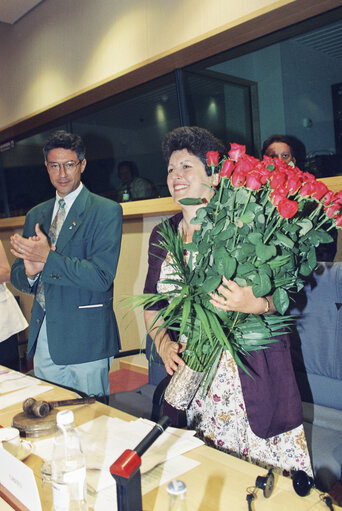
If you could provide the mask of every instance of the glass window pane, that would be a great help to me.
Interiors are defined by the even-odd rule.
[[[153,82],[139,93],[139,88],[124,97],[118,96],[112,99],[111,104],[90,113],[77,116],[72,122],[72,131],[81,135],[85,141],[87,152],[87,167],[82,179],[91,191],[121,201],[126,199],[122,196],[126,188],[130,196],[130,200],[137,200],[168,195],[166,184],[166,165],[162,158],[161,147],[162,139],[167,132],[180,124],[178,109],[176,87],[172,75],[161,80]],[[118,171],[119,164],[124,161],[130,163],[121,169],[121,180]],[[135,180],[130,182],[128,174],[135,175]]]
[[[10,216],[18,216],[25,215],[27,211],[37,204],[53,197],[54,191],[45,168],[42,150],[44,144],[49,135],[58,129],[66,129],[65,124],[18,141],[14,143],[14,147],[1,153],[4,178],[4,185],[7,193]]]
[[[184,72],[184,83],[190,124],[201,126],[211,131],[228,145],[229,142],[241,143],[246,145],[248,151],[254,150],[253,129],[250,87],[242,83],[230,81],[228,77],[222,79],[212,76],[207,76],[190,72]]]

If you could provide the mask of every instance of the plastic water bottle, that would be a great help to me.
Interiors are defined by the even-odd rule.
[[[85,457],[82,451],[79,437],[74,427],[74,416],[71,410],[62,411],[57,414],[57,423],[58,429],[54,441],[53,458],[51,463],[52,473],[53,507],[54,511],[87,511],[86,468]]]
[[[130,200],[130,194],[128,189],[126,189],[123,191],[122,200],[124,202],[126,202]]]
[[[169,483],[167,487],[167,491],[169,495],[169,506],[168,511],[187,511],[186,502],[186,493],[187,489],[185,483],[179,480],[174,480]]]

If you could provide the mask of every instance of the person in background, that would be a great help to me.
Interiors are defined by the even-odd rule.
[[[264,141],[263,146],[261,152],[263,157],[265,155],[273,158],[276,157],[280,160],[288,164],[291,162],[295,165],[303,165],[305,158],[305,148],[304,144],[294,137],[285,135],[274,134],[269,137]]]
[[[16,300],[12,294],[7,288],[5,283],[10,280],[10,266],[2,243],[0,240],[0,364],[15,370],[19,370],[19,357],[17,339],[17,333],[27,328],[28,324]]]
[[[151,198],[154,196],[154,188],[152,183],[145,178],[139,176],[138,168],[133,161],[121,161],[118,166],[118,173],[121,183],[121,185],[118,194],[118,201],[123,202],[131,200],[141,200]]]
[[[277,158],[285,163],[296,165],[303,171],[303,167],[305,158],[305,147],[303,143],[295,137],[285,135],[273,134],[264,141],[262,149],[262,156],[266,155],[273,158]],[[333,238],[332,243],[320,244],[316,251],[316,256],[318,261],[330,262],[334,260],[337,250],[337,239],[338,233],[336,227],[328,232]]]
[[[11,281],[17,289],[34,295],[28,342],[28,358],[34,358],[34,374],[40,378],[75,389],[89,395],[106,395],[110,392],[108,374],[113,357],[120,348],[119,332],[113,310],[113,285],[119,257],[122,231],[122,207],[115,202],[92,193],[81,183],[81,177],[86,167],[85,148],[80,136],[61,130],[50,136],[43,149],[45,164],[50,180],[56,191],[56,197],[33,208],[26,216],[23,235],[16,234],[11,237],[12,252],[17,258],[12,268]]]
[[[266,467],[276,467],[280,470],[302,469],[312,476],[312,470],[302,423],[302,405],[292,366],[288,336],[282,336],[280,340],[265,349],[254,351],[248,362],[253,379],[238,367],[228,350],[224,351],[212,381],[207,389],[199,388],[187,411],[187,423],[189,427],[195,429],[205,442],[229,453]],[[207,164],[206,155],[208,151],[224,152],[224,145],[208,131],[198,127],[180,127],[167,134],[163,143],[163,152],[168,168],[167,181],[170,193],[174,200],[181,208],[181,212],[167,220],[171,228],[182,233],[185,244],[191,242],[194,231],[200,227],[192,223],[198,209],[205,205],[185,205],[180,203],[180,199],[198,197],[208,201],[212,192],[210,185],[218,186],[220,176],[212,173],[211,167]],[[259,315],[275,312],[272,296],[255,298],[251,286],[241,287],[234,281],[227,281],[225,277],[215,293],[211,293],[211,303],[223,311],[237,311]],[[148,271],[145,283],[144,293],[167,292],[174,271],[170,257],[159,243],[162,238],[157,225],[152,232],[149,244]],[[176,332],[163,329],[163,321],[159,318],[150,334],[154,341],[154,345],[164,364],[168,374],[172,375],[184,362],[181,356],[186,344],[177,342]],[[162,301],[144,311],[147,330],[149,330],[160,308],[166,304]],[[164,413],[171,416],[174,412],[164,407]]]

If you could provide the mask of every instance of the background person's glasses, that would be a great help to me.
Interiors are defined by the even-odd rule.
[[[56,162],[47,162],[47,167],[49,171],[54,172],[59,172],[61,169],[62,165],[65,172],[70,172],[74,170],[81,162],[79,161],[77,162],[73,161],[69,161],[61,164]]]

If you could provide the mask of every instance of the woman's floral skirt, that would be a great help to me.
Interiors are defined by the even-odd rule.
[[[250,427],[247,415],[237,366],[227,350],[222,355],[216,374],[206,394],[202,397],[200,387],[197,392],[187,412],[188,426],[198,431],[207,444],[215,446],[231,454],[266,468],[275,467],[279,471],[303,470],[312,477],[312,469],[304,432],[302,425],[285,433],[266,439],[262,439],[254,434]]]

